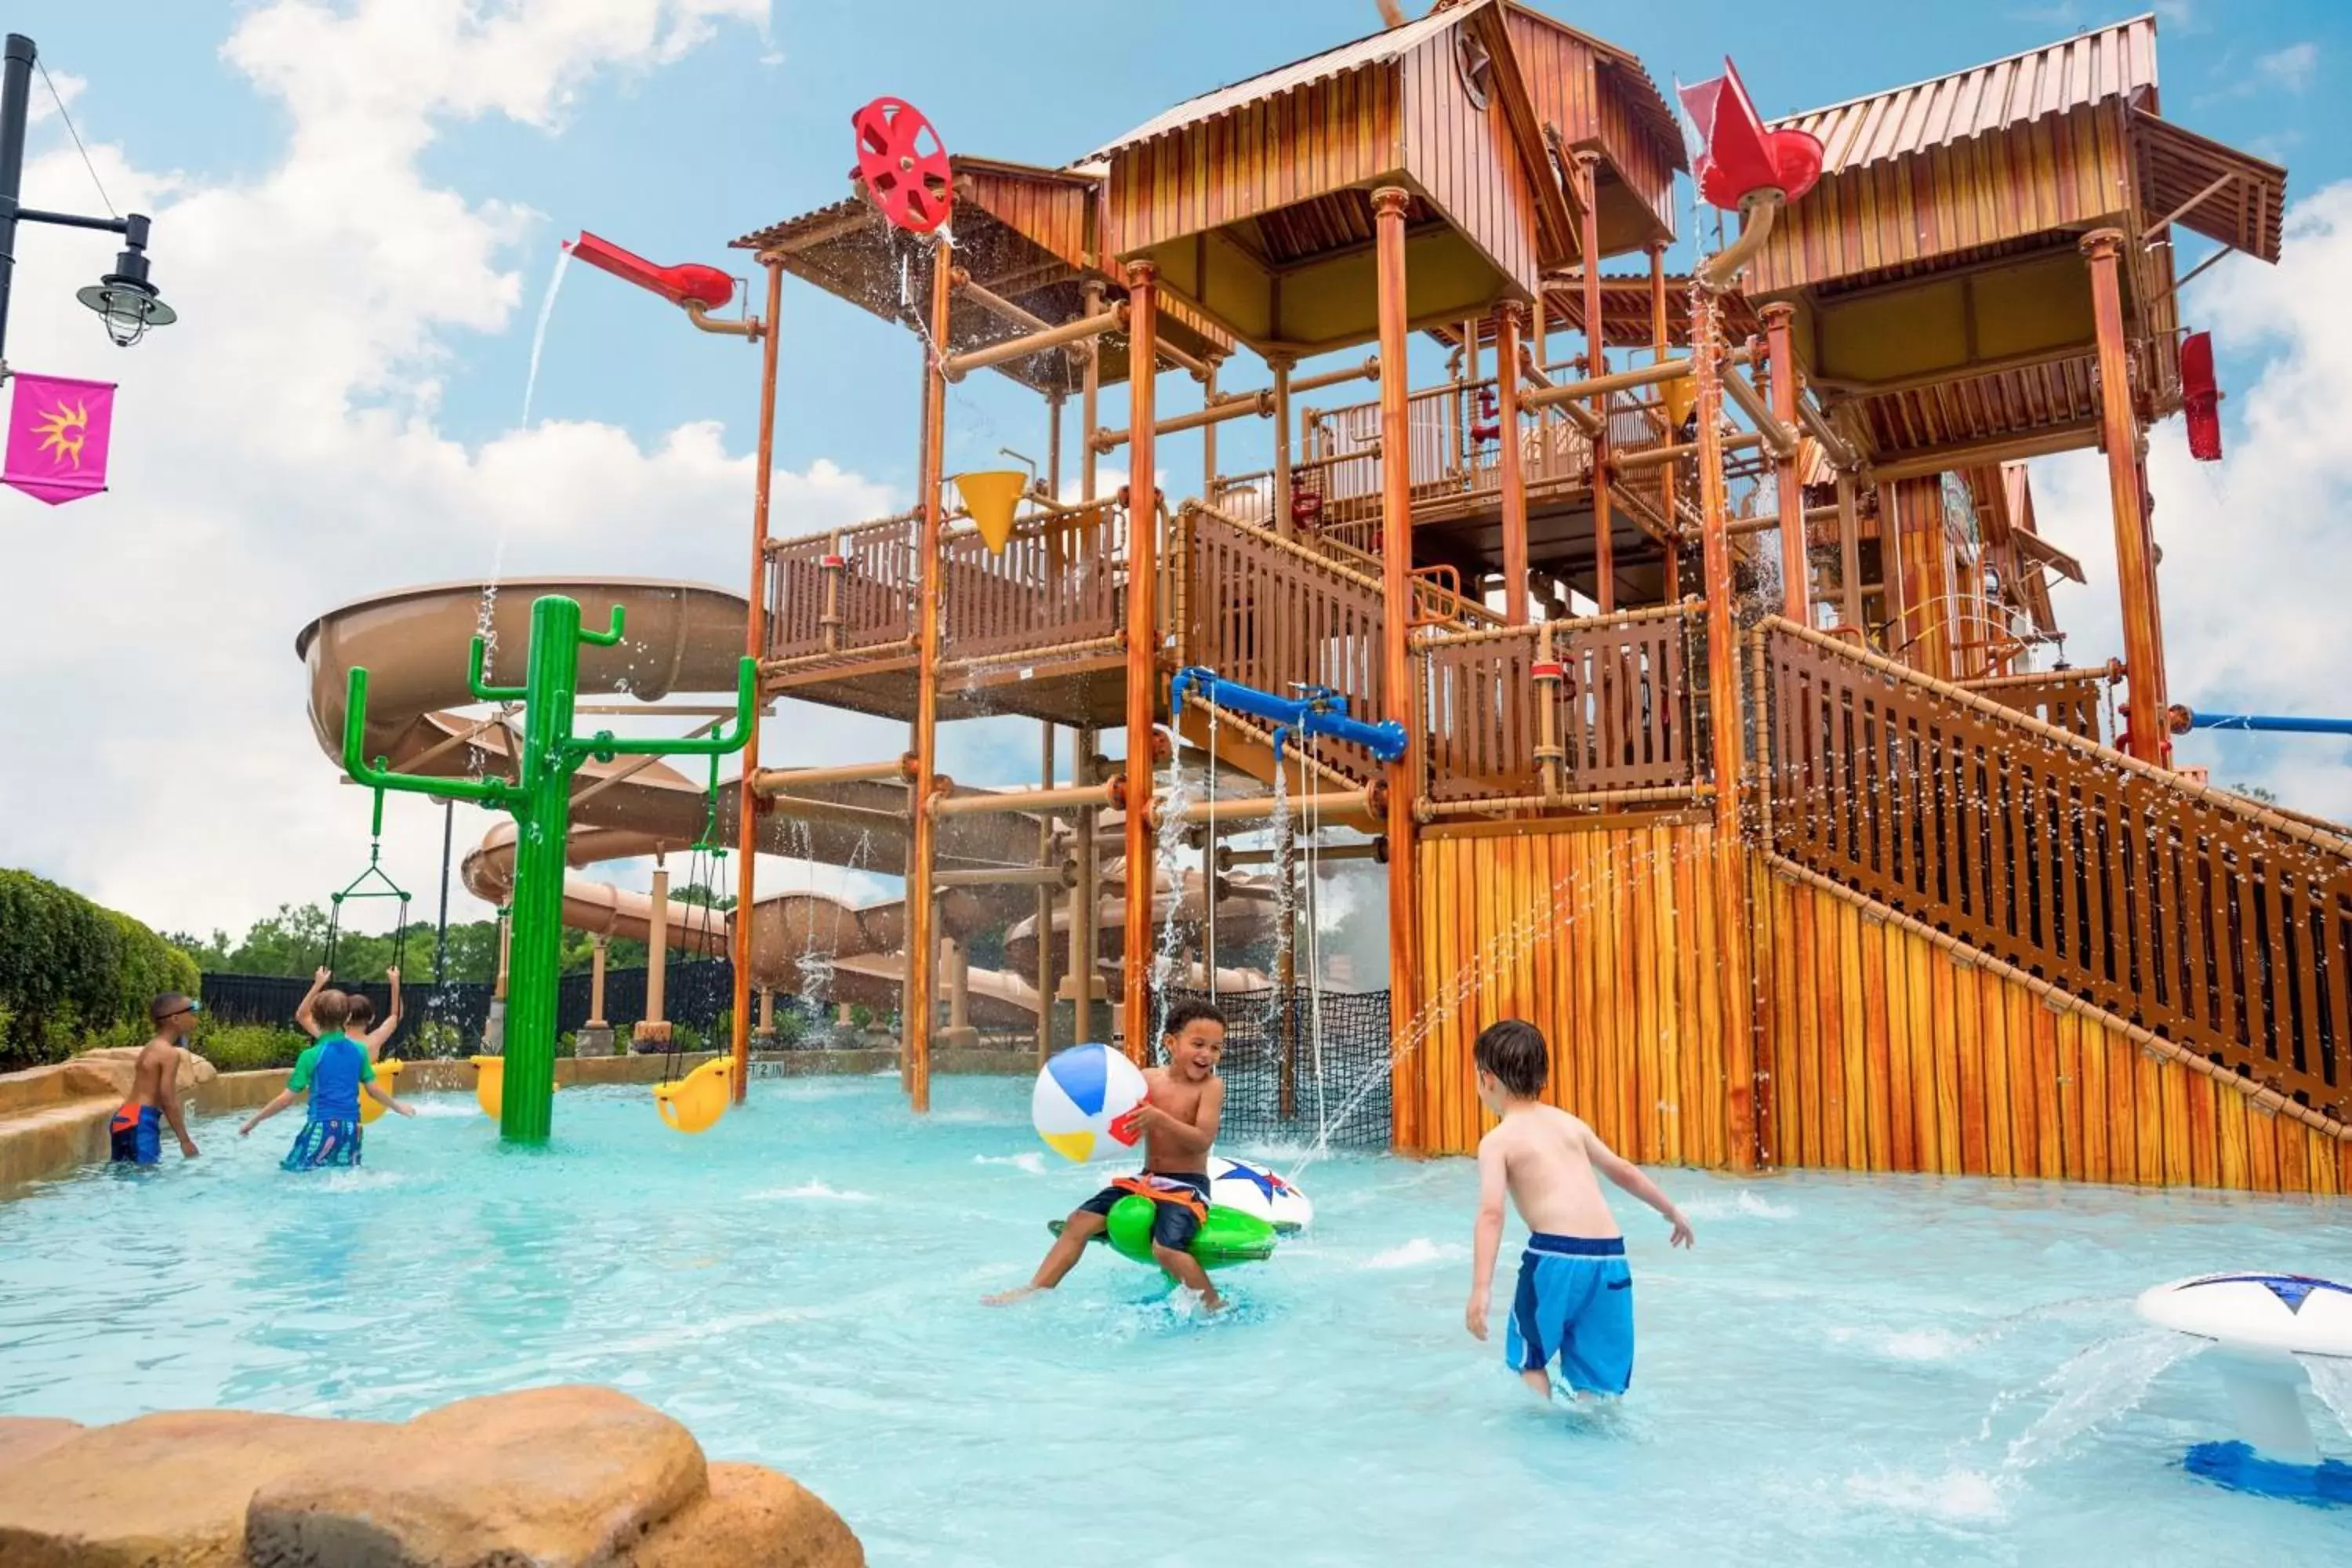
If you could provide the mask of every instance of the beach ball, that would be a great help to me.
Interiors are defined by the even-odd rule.
[[[1133,1140],[1123,1141],[1113,1132],[1113,1124],[1132,1110],[1147,1097],[1147,1084],[1141,1071],[1122,1054],[1103,1044],[1088,1042],[1055,1054],[1038,1072],[1032,1100],[1033,1123],[1044,1142],[1070,1161],[1079,1163],[1124,1155],[1133,1147]]]

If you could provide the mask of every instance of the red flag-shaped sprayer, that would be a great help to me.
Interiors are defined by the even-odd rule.
[[[2201,461],[2219,461],[2223,454],[2218,405],[2221,399],[2210,332],[2197,332],[2185,337],[2179,350],[2180,382],[2189,448],[2193,458]]]
[[[1792,202],[1809,191],[1821,176],[1824,151],[1817,138],[1800,129],[1767,130],[1729,58],[1723,77],[1690,87],[1678,87],[1680,100],[1695,124],[1702,146],[1693,159],[1693,174],[1704,199],[1719,208],[1737,209],[1742,197],[1759,190],[1778,188]]]

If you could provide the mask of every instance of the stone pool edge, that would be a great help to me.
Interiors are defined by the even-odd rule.
[[[109,1155],[108,1122],[129,1090],[129,1063],[121,1054],[100,1051],[61,1063],[0,1075],[0,1196]],[[199,1115],[249,1109],[267,1103],[287,1081],[285,1068],[220,1073],[201,1058],[184,1053],[179,1088]],[[604,1058],[562,1058],[555,1063],[557,1085],[652,1084],[719,1055],[706,1051],[668,1058],[657,1054]],[[756,1052],[753,1060],[787,1077],[865,1076],[895,1070],[899,1061],[895,1048]],[[1034,1051],[946,1050],[934,1053],[933,1070],[943,1076],[1020,1076],[1037,1069]],[[473,1071],[463,1059],[424,1058],[407,1062],[399,1080],[404,1092],[470,1091]]]

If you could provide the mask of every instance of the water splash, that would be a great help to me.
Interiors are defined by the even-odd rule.
[[[2310,1386],[2316,1397],[2334,1415],[2347,1435],[2352,1436],[2352,1361],[2335,1357],[2306,1356],[2298,1358],[2307,1373]]]
[[[2047,1410],[2008,1445],[2005,1464],[2010,1469],[2026,1469],[2060,1455],[2078,1436],[2119,1416],[2137,1405],[2155,1379],[2175,1363],[2201,1347],[2199,1341],[2167,1330],[2152,1329],[2100,1341],[2077,1354],[2036,1385],[2034,1393],[2047,1392],[2056,1395]],[[1992,1416],[1987,1416],[1986,1435],[1990,1436]]]
[[[529,428],[544,343],[552,312],[572,254],[568,244],[560,250],[547,286],[537,319],[530,356],[520,424],[523,429]]]
[[[1186,847],[1183,815],[1192,799],[1191,781],[1181,765],[1179,751],[1172,744],[1163,796],[1162,819],[1171,829],[1156,835],[1156,870],[1167,877],[1170,891],[1169,910],[1161,923],[1151,978],[1154,1018],[1152,1035],[1154,1052],[1164,1035],[1169,990],[1183,980],[1185,868],[1182,858]],[[1203,907],[1214,899],[1213,882],[1203,881]],[[1213,988],[1213,975],[1207,982]],[[1148,805],[1129,809],[1150,809]]]

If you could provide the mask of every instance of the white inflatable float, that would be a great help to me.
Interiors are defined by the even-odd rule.
[[[1264,1220],[1284,1231],[1306,1228],[1313,1220],[1313,1205],[1305,1194],[1268,1168],[1219,1156],[1210,1157],[1211,1203],[1233,1208]]]
[[[2278,1495],[2310,1495],[2281,1471],[2341,1471],[2341,1465],[2322,1465],[2300,1394],[2307,1377],[2297,1357],[2352,1358],[2352,1285],[2304,1275],[2244,1271],[2199,1276],[2150,1288],[2136,1300],[2139,1315],[2151,1323],[2210,1342],[2246,1445],[2201,1445],[2189,1455],[2189,1468],[2218,1480]],[[2321,1491],[2333,1491],[2336,1479],[2321,1474]]]

